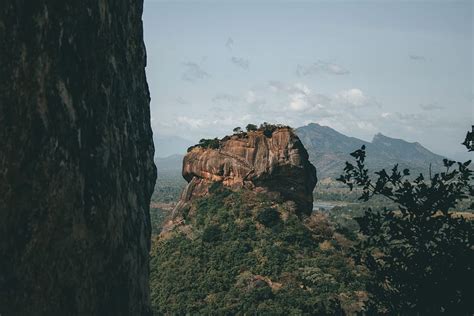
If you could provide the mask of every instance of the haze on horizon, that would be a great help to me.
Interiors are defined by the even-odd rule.
[[[263,121],[286,124],[297,127],[313,122],[332,127],[342,133],[370,141],[377,132],[421,144],[436,153],[458,159],[471,158],[460,144],[474,120],[473,47],[473,3],[469,1],[426,1],[420,2],[383,1],[349,2],[295,1],[213,2],[145,0],[144,28],[148,59],[147,74],[151,97],[152,126],[155,134],[162,137],[178,136],[196,143],[200,138],[222,136],[231,132],[234,127]]]

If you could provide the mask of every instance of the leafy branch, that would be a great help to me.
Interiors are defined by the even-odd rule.
[[[367,266],[372,272],[374,277],[368,288],[372,296],[371,307],[375,313],[428,314],[435,314],[443,311],[452,314],[471,314],[473,309],[469,296],[472,291],[472,284],[465,279],[472,279],[473,275],[474,250],[473,245],[474,238],[472,222],[468,221],[461,216],[455,216],[455,208],[460,201],[474,197],[473,178],[473,171],[469,169],[470,161],[464,163],[443,159],[445,170],[427,179],[421,174],[412,181],[408,178],[410,174],[408,168],[400,171],[397,164],[388,172],[384,169],[375,173],[375,179],[371,178],[365,164],[366,153],[364,146],[350,154],[355,158],[355,164],[347,162],[342,175],[337,180],[346,184],[351,191],[356,187],[363,189],[359,200],[367,201],[375,196],[382,196],[398,204],[398,210],[375,211],[369,208],[362,217],[356,219],[364,236],[358,246],[356,258]]]

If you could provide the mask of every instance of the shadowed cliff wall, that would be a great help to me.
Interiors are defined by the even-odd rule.
[[[154,151],[149,113],[149,94],[144,71],[146,60],[141,18],[143,1],[133,0],[65,1],[43,0],[8,0],[0,2],[0,269],[0,315],[144,315],[149,313],[148,258],[150,231],[149,202],[157,172],[152,160]]]

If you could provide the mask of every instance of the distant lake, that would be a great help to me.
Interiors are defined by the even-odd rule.
[[[336,206],[345,206],[349,204],[344,202],[338,201],[329,201],[315,200],[313,203],[313,211],[326,211],[330,210]]]

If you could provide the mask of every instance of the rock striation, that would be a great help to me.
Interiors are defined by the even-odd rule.
[[[0,130],[0,315],[148,315],[150,311],[148,278],[150,238],[149,203],[156,176],[149,108],[149,94],[145,74],[146,58],[141,20],[143,1],[136,0],[62,1],[38,0],[6,1],[0,5]]]
[[[298,211],[302,214],[309,214],[312,210],[313,197],[312,193],[317,181],[316,168],[308,161],[308,154],[301,142],[291,128],[276,128],[270,135],[258,130],[226,137],[219,142],[218,148],[205,148],[198,146],[191,149],[184,158],[182,173],[188,184],[182,194],[181,198],[174,211],[175,215],[192,201],[209,193],[209,189],[213,183],[221,183],[226,187],[233,189],[245,188],[278,196],[284,200],[290,200],[296,203]]]

